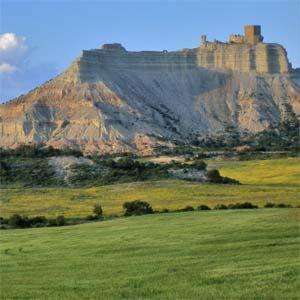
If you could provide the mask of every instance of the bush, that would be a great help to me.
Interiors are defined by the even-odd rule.
[[[56,217],[56,219],[50,219],[49,222],[49,226],[64,226],[65,224],[65,219],[63,215],[59,215],[61,216]]]
[[[227,209],[227,206],[223,204],[218,204],[213,208],[219,210]]]
[[[97,218],[97,216],[93,215],[88,215],[86,218],[86,220],[91,221],[98,219]]]
[[[57,225],[56,219],[49,219],[48,224],[50,227],[54,226],[58,226]]]
[[[275,206],[278,208],[290,208],[293,206],[289,204],[280,203]]]
[[[61,215],[56,218],[56,222],[57,226],[64,226],[65,224],[65,219],[63,215]]]
[[[30,222],[31,226],[38,227],[42,227],[47,225],[48,221],[46,218],[47,217],[41,216],[35,216],[37,217],[30,218]]]
[[[183,212],[194,211],[194,208],[191,206],[187,206],[183,208],[178,210],[179,212]]]
[[[209,209],[211,208],[206,205],[201,205],[197,207],[197,210],[211,210]]]
[[[276,204],[268,202],[263,206],[266,208],[273,208],[277,205]]]
[[[96,216],[97,218],[98,216],[98,218],[103,216],[103,210],[101,206],[102,205],[96,204],[95,203],[93,211]]]
[[[206,170],[207,166],[206,163],[201,160],[195,160],[192,164],[191,166],[197,169],[198,170]]]
[[[147,214],[151,214],[153,213],[153,209],[152,208],[148,202],[137,200],[136,200],[129,202],[125,202],[123,205],[123,209],[124,207],[125,211],[124,215],[126,216],[139,215]]]
[[[169,210],[165,208],[165,209],[162,210],[161,213],[169,213]]]
[[[213,170],[209,170],[207,174],[207,178],[209,182],[214,183],[222,183],[223,181],[223,179],[218,170],[214,169]]]
[[[258,208],[258,206],[251,204],[253,203],[247,202],[243,202],[245,203],[240,203],[230,204],[228,205],[228,209],[251,209]]]
[[[237,180],[227,177],[222,177],[222,183],[225,184],[239,184],[241,183]]]
[[[227,177],[222,177],[219,172],[218,170],[214,169],[213,170],[209,170],[207,174],[207,181],[211,183],[234,184],[239,184],[241,183],[237,180]]]
[[[8,221],[8,225],[14,228],[27,228],[31,225],[29,220],[28,217],[19,215],[17,214],[15,214],[11,216]]]

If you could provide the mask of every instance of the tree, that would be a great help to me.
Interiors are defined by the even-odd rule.
[[[61,215],[57,217],[56,220],[56,225],[59,226],[64,226],[65,224],[65,219],[63,215]]]
[[[98,217],[102,217],[103,215],[103,210],[101,206],[102,205],[96,204],[95,203],[93,211],[96,216]]]
[[[125,216],[139,215],[148,214],[152,214],[153,212],[153,210],[151,206],[148,202],[137,200],[136,200],[129,202],[125,202],[123,205],[124,210],[125,208]]]

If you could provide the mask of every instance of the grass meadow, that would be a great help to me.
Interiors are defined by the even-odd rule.
[[[49,188],[21,188],[8,186],[0,190],[0,211],[2,217],[8,217],[15,213],[31,216],[41,215],[52,217],[62,214],[66,217],[85,217],[91,213],[95,203],[101,203],[105,215],[116,214],[122,214],[122,205],[125,201],[140,200],[148,201],[157,211],[165,208],[176,209],[190,205],[195,207],[201,204],[205,204],[211,207],[221,203],[225,204],[249,201],[261,207],[267,202],[286,203],[296,206],[300,204],[299,199],[300,185],[299,158],[240,161],[223,161],[213,160],[207,161],[209,168],[218,168],[223,176],[231,177],[240,181],[242,185],[201,184],[179,180],[166,180],[126,183],[95,187],[75,188],[63,188],[59,187]]]
[[[0,237],[1,299],[180,299],[299,299],[299,220],[300,209],[260,209],[254,210],[203,211],[149,215],[140,217],[119,218],[108,221],[63,227],[10,230],[2,231]]]

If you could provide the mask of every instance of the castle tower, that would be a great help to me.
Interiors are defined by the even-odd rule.
[[[205,48],[207,45],[207,40],[206,35],[203,34],[201,37],[201,48]]]
[[[258,43],[263,41],[263,37],[261,34],[261,26],[259,25],[247,25],[244,27],[245,41],[248,43],[252,45],[256,45]]]

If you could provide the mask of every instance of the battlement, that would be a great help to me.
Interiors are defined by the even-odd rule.
[[[244,26],[244,35],[235,34],[231,34],[229,37],[228,43],[231,44],[243,44],[256,45],[259,43],[263,42],[263,37],[261,34],[261,26],[259,25],[248,25]],[[201,40],[201,48],[205,48],[208,44],[208,42],[206,38],[206,35],[202,35]],[[215,40],[214,42],[220,42]]]

